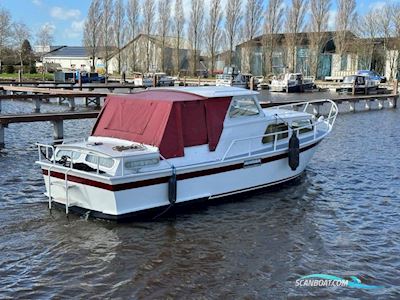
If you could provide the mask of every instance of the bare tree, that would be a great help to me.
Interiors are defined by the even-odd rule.
[[[133,73],[136,69],[136,45],[135,38],[139,31],[140,25],[139,16],[140,18],[139,0],[129,0],[127,8],[127,15],[129,26],[129,34],[131,42],[131,44],[130,53],[132,62],[131,63],[131,70]]]
[[[309,57],[311,76],[317,77],[319,63],[320,61],[320,56],[323,49],[327,42],[328,37],[327,35],[329,14],[330,4],[330,0],[310,0],[310,19],[308,36],[309,42]]]
[[[287,47],[287,56],[290,70],[295,72],[296,52],[299,41],[299,33],[303,31],[304,27],[304,22],[307,6],[307,0],[292,0],[286,10],[285,31],[285,40]]]
[[[240,36],[240,25],[242,21],[241,4],[242,4],[241,0],[231,0],[227,2],[226,12],[225,31],[227,40],[229,47],[229,65],[232,65],[233,61],[233,50]]]
[[[158,28],[159,34],[161,38],[161,71],[165,72],[165,55],[166,39],[170,31],[171,23],[171,1],[169,0],[159,0],[158,13],[159,14],[158,18]]]
[[[113,39],[113,34],[111,26],[113,19],[113,0],[102,0],[102,8],[101,29],[101,33],[102,33],[101,37],[103,50],[104,55],[105,69],[106,74],[108,74],[108,61]]]
[[[191,41],[191,45],[193,52],[193,75],[195,75],[197,70],[197,66],[198,58],[200,50],[200,46],[202,41],[201,39],[203,31],[204,15],[204,5],[202,0],[191,0],[191,10],[189,26],[189,37]]]
[[[54,39],[53,32],[54,29],[53,28],[50,24],[46,23],[40,28],[36,34],[36,44],[40,46],[44,49],[44,47],[49,46],[53,43]]]
[[[222,13],[221,0],[211,0],[209,11],[209,17],[206,22],[206,27],[205,29],[207,33],[206,38],[206,42],[209,53],[211,57],[211,73],[213,73],[215,68],[215,62],[216,52],[220,45],[222,31],[221,33],[221,26],[223,14]]]
[[[174,34],[176,38],[176,52],[175,56],[176,56],[175,60],[176,66],[176,72],[179,73],[180,69],[180,54],[181,40],[183,36],[183,32],[185,24],[185,18],[183,10],[182,0],[176,0],[175,5],[175,14],[173,24],[173,28]]]
[[[143,25],[146,36],[147,34],[146,51],[146,69],[148,73],[150,70],[150,37],[154,30],[154,17],[156,9],[154,0],[144,0],[143,7]]]
[[[19,58],[21,67],[21,71],[23,69],[24,53],[23,42],[29,40],[29,39],[31,35],[29,28],[26,24],[17,22],[12,25],[13,46]]]
[[[378,14],[376,10],[369,10],[364,16],[360,16],[357,21],[358,26],[356,27],[354,33],[361,39],[357,39],[353,44],[353,50],[357,53],[358,57],[358,64],[363,66],[361,67],[367,69],[372,69],[372,59],[373,55],[377,50],[375,46],[375,40],[378,36],[379,28],[378,20],[379,18]]]
[[[392,3],[391,6],[391,12],[393,23],[393,35],[394,39],[393,41],[394,47],[393,52],[393,56],[395,56],[395,68],[396,74],[393,74],[393,78],[399,79],[398,78],[400,70],[400,39],[400,3]]]
[[[273,52],[275,51],[277,43],[277,35],[282,27],[284,13],[283,4],[283,0],[270,0],[267,6],[265,12],[264,29],[263,48],[264,56],[264,75],[271,74],[273,71]]]
[[[11,16],[8,10],[5,9],[0,7],[0,62],[1,62],[3,55],[3,51],[9,42],[9,40],[11,36],[12,31],[11,20]]]
[[[99,21],[101,17],[101,5],[100,0],[92,0],[85,23],[84,28],[83,43],[90,55],[92,63],[91,66],[91,71],[94,72],[96,64],[96,57],[98,56],[100,41],[101,28],[101,24]]]
[[[114,4],[113,24],[112,25],[114,39],[114,43],[117,48],[118,73],[121,74],[122,70],[121,66],[122,62],[121,55],[121,48],[123,47],[125,40],[125,9],[124,5],[123,0],[116,0],[116,4]]]
[[[335,43],[336,53],[341,57],[347,50],[348,43],[347,39],[348,32],[351,28],[354,19],[356,19],[356,11],[355,13],[356,5],[356,0],[337,0],[337,7],[336,24]]]
[[[385,4],[377,13],[377,22],[379,34],[383,39],[383,54],[384,60],[389,62],[389,73],[390,75],[388,79],[392,80],[395,75],[394,71],[397,67],[397,57],[393,55],[389,55],[390,53],[389,47],[389,42],[392,36],[394,36],[395,26],[395,22],[393,19],[393,15],[392,11],[393,5]]]
[[[245,15],[244,22],[244,36],[245,40],[251,42],[259,33],[260,35],[262,21],[263,17],[263,0],[247,0],[246,5]],[[246,65],[248,65],[249,69],[245,71],[248,71],[252,72],[251,67],[251,63],[253,56],[254,52],[251,48],[252,44],[249,44],[245,57],[248,62]]]

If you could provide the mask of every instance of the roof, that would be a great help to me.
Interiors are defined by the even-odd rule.
[[[87,57],[89,56],[85,47],[73,46],[64,46],[49,53],[43,56],[46,57]]]
[[[184,156],[184,148],[194,146],[208,144],[210,151],[214,151],[218,144],[223,128],[224,120],[232,97],[223,97],[208,99],[196,94],[180,91],[157,89],[126,95],[112,95],[108,96],[105,104],[97,120],[91,136],[111,137],[154,146],[158,147],[162,155],[167,158]]]
[[[258,95],[260,93],[242,88],[225,86],[205,86],[201,87],[171,87],[159,88],[149,89],[151,92],[156,90],[161,91],[173,91],[179,93],[186,93],[195,95],[207,98],[230,97],[235,96],[254,95]]]

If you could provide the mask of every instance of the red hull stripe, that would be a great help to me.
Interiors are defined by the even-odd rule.
[[[162,177],[140,181],[135,182],[131,182],[113,185],[101,182],[72,175],[68,175],[68,181],[91,186],[111,191],[119,191],[166,183],[167,183],[170,177]],[[241,169],[243,168],[243,163],[237,164],[221,167],[198,171],[182,174],[177,174],[177,180],[182,180],[205,176],[226,172]],[[262,164],[282,159],[288,157],[288,153],[282,154],[270,157],[264,158],[261,161]],[[50,176],[56,178],[65,180],[65,174],[53,171],[51,171]],[[301,149],[300,148],[300,152],[306,151],[316,146],[320,142],[317,142]],[[48,170],[42,169],[43,175],[48,176]]]

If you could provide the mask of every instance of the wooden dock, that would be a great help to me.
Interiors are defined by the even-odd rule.
[[[378,102],[378,109],[383,109],[385,106],[384,102],[387,102],[389,108],[397,108],[397,102],[400,94],[381,94],[377,95],[363,95],[349,96],[329,98],[337,104],[349,103],[349,112],[356,112],[356,103],[364,103],[365,110],[371,110],[371,102]],[[276,106],[296,103],[305,101],[303,100],[298,100],[294,101],[289,99],[288,101],[260,102],[261,106],[264,108],[272,107]],[[313,112],[319,114],[321,104],[313,104]]]
[[[106,98],[107,93],[86,92],[66,90],[54,89],[43,88],[8,86],[4,86],[0,88],[0,113],[2,109],[2,100],[32,100],[34,103],[34,112],[40,112],[40,108],[42,101],[48,101],[52,98],[58,98],[58,103],[68,102],[70,110],[74,110],[76,106],[75,99],[78,98],[85,98],[85,105],[87,106],[92,103],[96,105],[96,107],[100,107],[101,98]]]
[[[64,133],[63,124],[64,120],[72,120],[93,118],[97,118],[99,111],[77,112],[67,112],[45,113],[30,114],[8,115],[0,115],[0,149],[4,148],[5,142],[5,128],[7,128],[9,124],[14,123],[41,122],[50,121],[53,125],[53,136],[55,140],[63,139]]]

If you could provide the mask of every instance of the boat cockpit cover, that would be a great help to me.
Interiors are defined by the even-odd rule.
[[[223,123],[232,97],[206,99],[201,96],[185,92],[175,91],[164,91],[151,90],[128,95],[114,95],[108,96],[105,104],[99,116],[92,132],[92,136],[112,137],[155,146],[159,148],[161,154],[167,158],[184,156],[184,147],[208,144],[210,151],[214,151],[218,144],[223,128]]]

